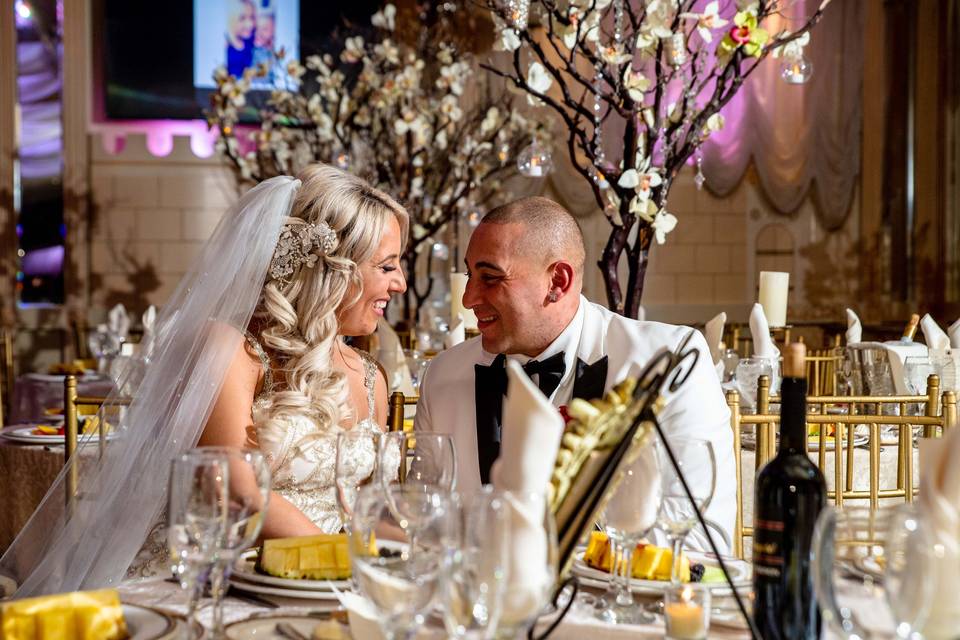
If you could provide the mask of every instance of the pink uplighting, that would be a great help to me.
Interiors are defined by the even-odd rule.
[[[131,134],[145,134],[147,149],[155,157],[164,157],[170,154],[174,147],[174,136],[189,136],[191,152],[199,158],[209,158],[213,153],[217,134],[216,130],[209,130],[207,123],[202,120],[136,120],[132,121],[99,122],[91,124],[91,129],[101,135],[104,150],[111,154],[117,154],[123,151],[126,137]]]

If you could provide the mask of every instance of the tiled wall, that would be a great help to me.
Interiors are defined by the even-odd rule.
[[[731,321],[744,321],[755,298],[758,271],[792,264],[790,311],[791,319],[840,318],[843,302],[856,294],[848,290],[851,270],[855,275],[859,201],[854,202],[851,218],[840,232],[826,233],[817,222],[809,200],[790,218],[773,213],[755,184],[746,179],[729,197],[719,198],[696,188],[690,171],[675,181],[667,207],[680,221],[665,245],[652,249],[643,298],[648,318],[683,323],[703,322],[721,309]],[[228,205],[237,198],[233,177],[215,157],[200,160],[191,153],[187,139],[177,138],[172,153],[160,159],[147,153],[143,138],[130,136],[122,153],[109,155],[93,140],[92,177],[95,212],[90,263],[93,279],[93,307],[100,310],[120,301],[138,312],[148,304],[163,304]],[[588,243],[586,293],[592,300],[606,301],[600,272],[594,266],[607,238],[609,226],[600,213],[580,220]],[[778,252],[784,247],[793,247],[793,256]]]

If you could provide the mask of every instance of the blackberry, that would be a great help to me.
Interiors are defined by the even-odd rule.
[[[690,582],[700,582],[702,579],[705,572],[705,565],[698,563],[691,563],[690,570]]]

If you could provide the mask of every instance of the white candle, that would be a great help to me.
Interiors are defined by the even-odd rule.
[[[464,326],[466,330],[477,330],[477,319],[473,310],[464,308],[462,300],[467,282],[467,278],[466,274],[458,273],[451,273],[450,279],[451,301],[451,324],[455,323],[458,315],[462,317],[464,322]]]
[[[762,305],[765,316],[770,327],[782,327],[786,325],[786,317],[789,286],[789,272],[774,272],[760,271],[759,298],[758,302]]]

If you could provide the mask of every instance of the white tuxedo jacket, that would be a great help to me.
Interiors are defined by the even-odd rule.
[[[422,380],[415,421],[416,430],[451,434],[457,453],[457,489],[465,493],[477,489],[481,484],[478,460],[478,444],[475,396],[475,364],[490,365],[496,356],[481,349],[481,338],[476,337],[437,355],[429,365]],[[688,347],[700,350],[700,358],[686,382],[675,393],[665,396],[666,403],[659,416],[667,437],[693,437],[711,440],[717,462],[715,495],[706,512],[707,518],[720,525],[732,538],[736,509],[736,479],[729,412],[705,340],[699,332],[695,331]],[[557,406],[568,404],[574,387],[578,359],[589,365],[607,356],[604,391],[626,378],[640,373],[653,356],[665,349],[673,351],[692,329],[668,324],[632,320],[614,313],[581,297],[577,316],[571,324],[581,323],[579,334],[568,343],[565,374],[550,400]],[[686,539],[692,549],[710,550],[699,526]],[[685,468],[684,472],[693,485],[706,481],[696,473]],[[658,541],[664,541],[662,533],[653,532]],[[713,535],[723,553],[723,541]]]

